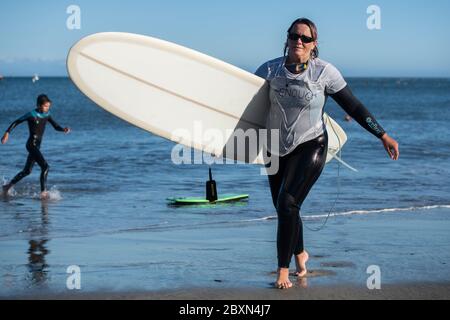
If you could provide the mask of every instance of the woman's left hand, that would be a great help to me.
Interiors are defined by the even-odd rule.
[[[69,127],[65,127],[67,128],[64,128],[64,133],[67,134],[71,132],[71,129]]]
[[[392,138],[386,133],[381,138],[383,144],[391,159],[396,160],[398,160],[399,156],[399,150],[397,141]]]

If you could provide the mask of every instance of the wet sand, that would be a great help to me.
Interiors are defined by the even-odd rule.
[[[151,230],[96,235],[72,238],[68,237],[54,238],[47,242],[17,239],[3,240],[1,250],[5,258],[0,264],[0,298],[57,299],[154,299],[206,300],[210,299],[231,300],[312,299],[450,299],[450,222],[448,209],[431,210],[369,215],[358,215],[330,220],[325,229],[317,233],[305,231],[310,257],[308,264],[308,277],[299,283],[291,276],[296,288],[288,290],[278,290],[271,287],[276,278],[276,220],[229,225],[225,228],[167,229],[155,231]],[[81,291],[72,291],[65,287],[68,277],[67,266],[78,264],[81,271]],[[369,268],[376,266],[380,269],[381,290],[369,290],[366,285],[372,273]]]
[[[29,295],[10,297],[7,299],[49,299],[66,300],[70,299],[105,300],[361,300],[382,300],[386,299],[393,300],[413,300],[417,299],[430,300],[446,300],[450,299],[450,283],[428,283],[385,285],[378,289],[370,290],[366,288],[353,286],[326,286],[308,287],[304,288],[305,282],[301,283],[295,283],[294,287],[288,290],[283,290],[268,288],[261,289],[243,288],[231,288],[227,289],[217,288],[200,288],[169,290],[149,292],[123,292],[119,293],[101,292],[87,293],[77,292],[69,294],[49,295]]]

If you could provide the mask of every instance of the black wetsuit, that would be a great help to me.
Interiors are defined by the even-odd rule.
[[[37,110],[33,110],[15,121],[10,125],[6,132],[10,133],[16,126],[25,121],[28,121],[29,133],[29,137],[26,144],[26,148],[29,153],[24,169],[20,172],[11,180],[10,184],[13,185],[15,184],[25,177],[30,174],[35,163],[39,165],[41,169],[40,184],[41,188],[41,192],[46,190],[46,182],[49,170],[49,166],[42,154],[40,148],[47,121],[58,131],[63,131],[65,130],[54,121],[49,113],[41,113]]]
[[[277,242],[278,264],[279,268],[288,268],[293,255],[298,255],[304,251],[302,222],[299,212],[306,197],[323,170],[326,160],[328,145],[328,138],[326,130],[321,136],[298,145],[291,153],[279,158],[279,170],[275,175],[268,175],[273,203],[277,210],[278,222]],[[337,93],[330,95],[344,110],[362,126],[375,136],[381,138],[385,132],[370,113],[346,86]]]

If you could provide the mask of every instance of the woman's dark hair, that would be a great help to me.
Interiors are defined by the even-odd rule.
[[[48,96],[44,94],[40,94],[37,98],[37,106],[39,107],[44,104],[48,102],[52,103],[51,102],[51,101],[48,97]]]
[[[287,31],[287,34],[289,34],[294,26],[297,24],[304,24],[308,26],[310,28],[312,37],[315,41],[318,39],[318,34],[316,25],[310,20],[306,18],[299,18],[294,21],[290,26]],[[313,59],[318,57],[319,55],[319,51],[317,46],[315,46],[311,53],[311,58]],[[286,41],[284,49],[284,56],[286,56],[288,47],[287,41]]]

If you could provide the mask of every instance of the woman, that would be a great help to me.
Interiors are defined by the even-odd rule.
[[[277,173],[269,176],[269,182],[273,201],[278,217],[277,243],[278,265],[278,276],[275,284],[276,288],[285,289],[292,287],[289,277],[289,267],[292,256],[295,256],[298,278],[307,274],[306,264],[309,254],[304,250],[302,222],[299,213],[302,204],[324,167],[327,153],[328,138],[322,116],[326,98],[330,96],[354,119],[364,128],[381,140],[390,157],[396,161],[399,156],[398,143],[387,134],[370,113],[353,95],[341,74],[333,65],[318,58],[317,41],[318,37],[317,28],[313,22],[305,18],[301,18],[294,21],[288,29],[284,52],[284,56],[267,62],[257,69],[256,74],[269,82],[271,106],[267,119],[267,129],[279,129],[279,150],[270,149],[271,156],[279,156],[279,169]]]
[[[70,128],[63,128],[56,123],[51,116],[49,111],[51,106],[51,100],[44,94],[37,96],[37,108],[16,120],[10,125],[1,139],[1,143],[4,144],[8,141],[9,135],[14,128],[22,122],[27,121],[29,129],[29,137],[26,144],[26,148],[29,154],[24,169],[20,172],[7,184],[3,188],[3,194],[7,196],[9,189],[22,179],[30,174],[35,163],[38,163],[41,169],[40,183],[41,187],[41,198],[44,199],[48,198],[48,193],[46,187],[46,182],[49,169],[49,166],[42,154],[40,148],[45,129],[46,123],[48,122],[53,126],[55,130],[66,133],[66,134],[70,132]]]

